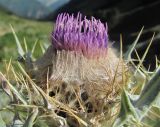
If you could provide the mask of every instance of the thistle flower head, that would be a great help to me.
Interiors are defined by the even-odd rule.
[[[96,20],[93,16],[89,21],[86,17],[82,18],[82,16],[79,12],[76,17],[65,13],[61,13],[63,14],[58,15],[54,30],[52,33],[52,44],[41,59],[37,61],[41,70],[37,74],[41,76],[37,77],[41,80],[45,77],[45,84],[49,84],[45,89],[55,94],[54,95],[55,99],[67,105],[78,112],[85,118],[89,118],[89,121],[93,121],[97,119],[101,114],[105,113],[109,114],[113,116],[108,110],[110,105],[109,102],[112,101],[116,103],[115,99],[120,92],[124,85],[127,78],[123,77],[127,75],[127,68],[123,60],[119,59],[115,53],[113,48],[108,44],[108,40],[107,27],[100,20]],[[48,75],[48,70],[52,69],[51,74],[49,74],[49,80],[46,80],[47,79],[44,75]],[[123,73],[124,70],[126,73]],[[41,86],[43,87],[47,85]],[[94,59],[87,59],[92,58]]]
[[[104,53],[107,49],[108,42],[107,25],[105,26],[100,20],[96,20],[93,16],[91,19],[91,20],[86,19],[86,15],[83,19],[82,16],[82,14],[78,13],[77,17],[74,17],[74,14],[70,15],[66,13],[61,13],[63,14],[59,14],[57,18],[55,28],[53,32],[52,33],[52,41],[53,47],[57,50],[73,51],[82,53],[84,56],[91,57],[98,56]]]

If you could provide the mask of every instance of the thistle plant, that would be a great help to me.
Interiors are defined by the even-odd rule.
[[[109,107],[110,103],[117,103],[117,97],[120,93],[126,81],[124,77],[127,76],[127,66],[123,60],[118,58],[109,44],[109,40],[107,30],[107,25],[104,25],[100,20],[96,20],[93,16],[89,21],[86,17],[82,18],[82,16],[79,12],[77,16],[66,14],[65,13],[58,15],[55,27],[52,33],[51,38],[52,43],[48,50],[44,55],[44,56],[36,61],[33,66],[37,68],[38,72],[33,72],[36,80],[44,90],[46,89],[51,93],[51,96],[55,97],[58,101],[62,102],[67,105],[71,108],[75,110],[79,114],[85,118],[83,119],[89,118],[89,121],[96,118],[96,121],[102,120],[101,119],[100,115],[104,116],[104,114],[109,112]],[[48,86],[46,88],[46,78],[47,72],[49,73]],[[47,71],[49,62],[50,66],[49,72]],[[46,66],[43,61],[46,61],[47,61]],[[48,63],[48,55],[50,58]],[[39,69],[43,67],[43,70]],[[42,75],[38,74],[41,73]]]
[[[159,63],[157,59],[157,69],[152,74],[145,69],[142,64],[149,48],[149,46],[141,60],[137,53],[137,58],[140,63],[136,66],[133,61],[131,55],[134,51],[137,42],[143,30],[141,30],[134,43],[124,55],[121,48],[120,55],[117,55],[111,45],[109,40],[107,24],[103,24],[101,21],[94,18],[88,19],[79,13],[76,16],[63,13],[58,15],[53,31],[51,34],[51,44],[45,52],[43,56],[37,60],[33,60],[33,54],[26,51],[25,53],[13,29],[13,33],[17,44],[20,59],[23,63],[18,62],[19,71],[15,71],[11,61],[6,66],[6,74],[0,73],[1,88],[2,90],[1,94],[8,100],[1,107],[0,113],[2,111],[11,115],[9,122],[4,120],[5,116],[0,114],[0,122],[2,127],[5,127],[11,125],[15,127],[19,125],[25,127],[48,127],[69,126],[79,127],[83,126],[108,127],[113,126],[117,127],[122,126],[150,126],[151,124],[145,121],[149,120],[154,123],[153,125],[159,125],[156,120],[160,117],[154,112],[160,109],[159,104],[157,100],[159,92],[159,75]],[[155,120],[149,117],[150,113]],[[121,42],[121,47],[122,49],[122,39]],[[140,77],[142,77],[140,82]],[[151,40],[152,43],[153,38]]]

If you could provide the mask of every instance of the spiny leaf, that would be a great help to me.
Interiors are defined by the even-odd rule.
[[[116,119],[115,124],[114,122],[113,127],[119,127],[123,125],[127,119],[131,118],[132,116],[133,119],[137,119],[138,117],[138,116],[135,109],[132,104],[129,97],[128,93],[124,90],[122,94],[121,104],[121,108],[120,113],[118,119]]]
[[[159,68],[157,70],[157,72],[156,72],[148,83],[148,84],[145,85],[143,90],[142,91],[140,96],[138,100],[134,102],[134,105],[140,109],[144,107],[145,106],[149,106],[155,99],[160,92],[160,65]]]
[[[50,107],[50,105],[46,96],[38,89],[37,89],[42,97],[43,98],[44,106],[45,107],[49,109]]]
[[[154,105],[160,108],[160,93],[156,98],[155,102],[154,100]]]
[[[27,43],[25,38],[24,37],[24,42],[25,52],[27,53],[28,52],[28,48]]]
[[[1,113],[0,115],[0,127],[6,127],[6,125],[1,116]]]
[[[31,51],[31,54],[32,56],[35,51],[35,48],[39,40],[35,41],[35,42]]]
[[[11,28],[16,42],[19,55],[22,57],[25,55],[23,54],[25,54],[20,42],[11,24],[10,26]]]
[[[2,76],[5,80],[9,86],[10,88],[13,92],[23,103],[23,104],[27,105],[27,103],[21,95],[10,82],[6,79],[4,75],[0,72],[0,76],[1,74]]]
[[[26,75],[26,77],[29,81],[37,95],[39,95],[39,91],[37,90],[35,86],[37,85],[34,83],[34,82],[27,73],[21,65],[22,64],[18,63],[18,66],[24,75],[25,77]]]
[[[127,91],[124,90],[122,94],[121,107],[120,116],[123,116],[125,113],[125,115],[132,114],[136,117],[137,117],[135,112],[134,109],[134,108],[131,102],[128,94]]]
[[[130,46],[125,54],[124,58],[127,60],[130,60],[131,59],[131,55],[140,37],[144,28],[143,26],[137,37],[133,44]]]
[[[49,125],[47,125],[48,121],[47,122],[44,120],[36,120],[35,126],[38,127],[49,127]]]
[[[138,65],[136,70],[134,74],[136,74],[143,62],[147,54],[152,43],[155,35],[155,33],[154,33],[147,48],[144,54],[143,55],[142,59],[141,59],[139,64]]]
[[[45,49],[41,43],[40,42],[40,46],[43,54],[45,53]]]
[[[142,120],[142,123],[146,125],[148,127],[148,126],[151,127],[159,127],[160,123],[160,107],[158,107],[152,106],[148,112],[147,113]]]
[[[33,127],[34,123],[35,120],[38,114],[38,108],[35,108],[26,121],[23,127]]]
[[[8,85],[7,86],[7,82],[3,81],[1,85],[2,85],[2,88],[6,94],[10,97],[11,101],[13,101],[13,95]]]

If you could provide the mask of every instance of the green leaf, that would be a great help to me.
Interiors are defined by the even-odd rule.
[[[160,92],[160,66],[152,77],[150,81],[144,86],[144,88],[141,93],[139,99],[134,102],[135,107],[140,108],[138,109],[142,109],[145,105],[146,108],[146,106],[150,106],[151,104],[155,99]]]
[[[19,55],[23,57],[24,55],[25,54],[20,42],[11,24],[10,26],[11,28],[16,42]]]
[[[131,59],[131,55],[133,51],[134,50],[137,43],[141,35],[144,28],[143,26],[142,28],[138,35],[136,39],[131,46],[130,46],[125,54],[124,58],[127,60],[130,60]]]
[[[8,85],[7,86],[7,81],[6,83],[5,81],[1,83],[3,91],[7,94],[10,99],[10,101],[13,101],[13,95]],[[0,93],[1,95],[1,91]],[[3,101],[4,101],[4,100],[3,99]],[[1,106],[0,105],[0,107],[1,107]]]
[[[37,127],[50,127],[46,124],[48,123],[44,120],[39,120],[41,119],[37,120],[36,121],[36,122],[34,126]]]
[[[160,108],[160,93],[156,98],[153,104],[158,107]]]
[[[7,83],[7,84],[13,92],[23,103],[23,104],[27,105],[27,102],[26,101],[22,96],[12,84],[6,79],[4,75],[0,72],[0,76],[1,74],[5,80]]]
[[[39,40],[35,41],[35,42],[33,46],[31,52],[32,57],[33,55],[33,54],[35,51],[36,46]]]
[[[6,126],[8,126],[12,124],[15,114],[15,113],[5,108],[1,111],[0,110],[0,115],[2,116],[0,116],[4,122]],[[1,127],[1,125],[0,123],[0,127]],[[0,122],[1,123],[1,119]]]
[[[6,127],[6,125],[1,116],[1,113],[0,115],[0,127]]]
[[[141,121],[143,124],[144,125],[146,125],[148,127],[159,127],[160,123],[160,108],[155,106],[153,106],[149,109],[151,110],[148,110],[148,111]]]
[[[45,49],[43,45],[42,44],[41,42],[40,44],[41,50],[43,54],[45,53]]]
[[[34,123],[35,120],[38,114],[38,108],[35,108],[28,118],[25,122],[24,126],[22,127],[33,127]]]
[[[120,113],[118,119],[117,118],[113,125],[113,127],[119,127],[123,125],[128,119],[132,119],[133,120],[134,118],[135,122],[138,118],[138,116],[134,107],[131,102],[128,94],[127,91],[124,90],[122,94],[121,103],[121,108]]]
[[[1,88],[0,91],[0,109],[1,109],[7,106],[11,101],[9,97],[5,92],[1,91]],[[3,98],[3,99],[2,100],[2,98]]]

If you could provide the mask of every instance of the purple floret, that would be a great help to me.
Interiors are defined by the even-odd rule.
[[[108,29],[107,25],[105,26],[100,20],[96,20],[93,16],[91,19],[91,20],[86,19],[86,17],[82,18],[82,14],[78,13],[77,17],[74,17],[74,14],[70,15],[66,13],[61,13],[63,14],[59,14],[57,18],[55,27],[53,32],[52,33],[52,43],[54,48],[58,50],[62,50],[71,51],[80,52],[85,56],[89,56],[87,57],[94,56],[99,56],[101,52],[106,51],[108,43],[108,38],[107,29]]]

